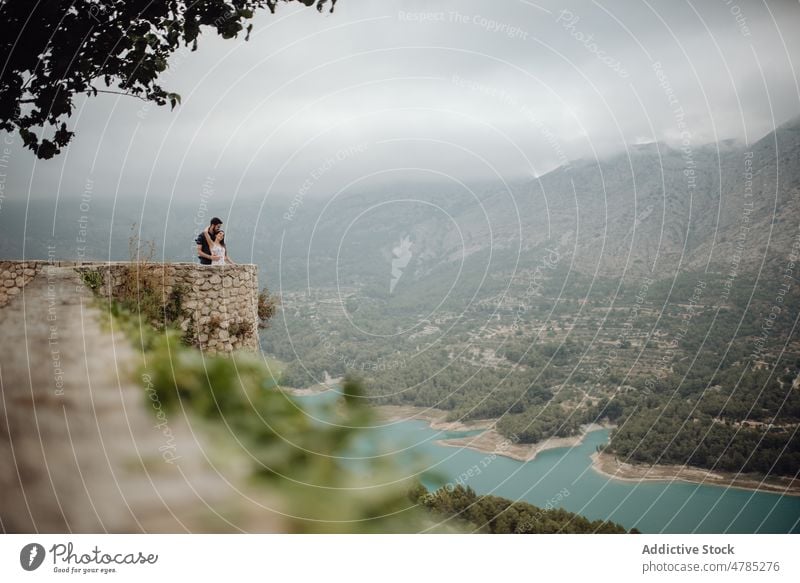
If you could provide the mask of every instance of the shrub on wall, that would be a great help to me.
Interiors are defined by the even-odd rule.
[[[258,299],[257,313],[259,321],[258,327],[264,329],[269,327],[269,321],[274,315],[280,302],[280,297],[275,295],[271,295],[266,285],[259,294]]]
[[[92,290],[96,292],[103,284],[103,278],[102,274],[97,271],[90,270],[80,272],[81,278],[84,284]]]
[[[243,320],[237,320],[229,325],[228,331],[231,336],[240,339],[244,339],[252,333],[252,324],[247,322]]]

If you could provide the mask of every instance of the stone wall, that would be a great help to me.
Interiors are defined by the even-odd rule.
[[[126,290],[145,284],[156,292],[154,296],[164,303],[170,302],[176,314],[175,322],[185,334],[186,339],[203,350],[214,352],[230,352],[234,350],[258,351],[258,287],[257,266],[250,264],[215,266],[205,266],[193,263],[152,263],[140,264],[124,262],[31,261],[27,262],[0,261],[3,290],[0,294],[0,307],[4,306],[10,297],[19,293],[26,283],[49,266],[74,267],[89,283],[95,285],[97,294],[110,299],[129,297]]]
[[[14,296],[19,294],[24,286],[40,271],[44,262],[38,261],[30,261],[26,262],[18,261],[0,261],[0,307],[5,306]]]

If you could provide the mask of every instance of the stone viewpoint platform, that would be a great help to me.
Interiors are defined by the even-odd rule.
[[[112,295],[119,268],[114,264],[91,264],[5,261],[1,263],[0,352],[0,532],[15,533],[144,532],[270,532],[286,529],[267,493],[253,490],[248,483],[250,467],[239,451],[219,451],[223,440],[183,411],[156,416],[152,399],[144,353],[114,326],[110,313],[100,309],[81,272],[87,269],[98,270]],[[254,317],[256,294],[256,267],[240,266],[224,269],[177,264],[157,267],[165,284],[189,286],[186,301],[209,345],[214,339],[222,349],[257,346],[257,339],[240,343],[204,331],[214,310],[206,311],[201,304],[209,296],[228,322]]]
[[[0,309],[23,290],[26,284],[36,277],[46,277],[46,271],[56,268],[71,268],[82,274],[97,274],[93,279],[98,285],[99,294],[109,299],[120,299],[125,296],[126,286],[137,286],[139,281],[146,281],[160,301],[176,303],[176,323],[191,342],[203,350],[214,352],[230,352],[234,350],[258,351],[258,277],[256,265],[244,264],[217,266],[206,266],[193,263],[154,263],[54,261],[0,261]]]

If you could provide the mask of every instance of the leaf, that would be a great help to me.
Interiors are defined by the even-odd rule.
[[[177,93],[167,93],[167,97],[170,103],[172,111],[177,105],[181,104],[181,95]]]
[[[35,134],[29,130],[25,128],[20,128],[19,133],[25,147],[33,148],[38,142],[37,138]]]
[[[56,154],[60,152],[55,143],[49,140],[45,139],[41,143],[36,149],[37,156],[41,159],[50,159]]]

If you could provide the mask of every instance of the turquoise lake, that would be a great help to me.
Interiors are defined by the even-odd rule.
[[[597,447],[608,440],[609,429],[590,432],[579,446],[544,451],[528,463],[469,449],[438,445],[439,440],[463,436],[465,432],[446,432],[434,430],[424,421],[411,420],[391,423],[364,431],[364,443],[354,455],[382,455],[419,476],[428,489],[459,481],[481,494],[492,494],[515,500],[523,500],[538,506],[560,507],[593,519],[608,519],[629,528],[636,528],[645,533],[800,533],[800,497],[678,482],[629,482],[606,478],[592,469],[590,457]],[[309,405],[320,396],[299,398]]]

